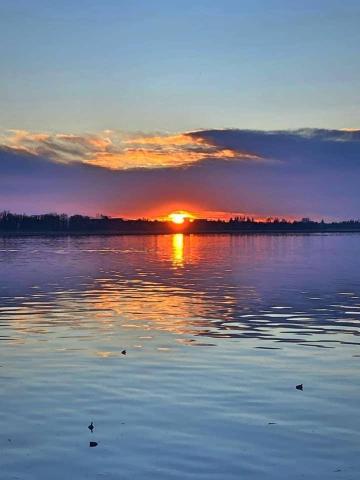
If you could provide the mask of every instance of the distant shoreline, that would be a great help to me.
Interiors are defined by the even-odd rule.
[[[97,236],[158,236],[179,234],[190,235],[232,235],[236,236],[253,235],[278,235],[280,236],[287,235],[332,234],[341,234],[360,233],[360,228],[346,229],[336,228],[338,229],[288,229],[286,230],[274,229],[242,230],[244,231],[234,230],[194,231],[156,231],[152,232],[146,231],[112,231],[60,231],[14,232],[0,232],[0,237],[4,238],[9,237],[39,237],[43,236],[58,237],[63,237],[74,236],[78,237]]]
[[[249,217],[236,217],[225,220],[193,219],[189,217],[179,219],[181,221],[165,220],[131,219],[113,218],[101,215],[95,218],[81,215],[75,215],[69,216],[65,214],[50,213],[39,215],[14,214],[3,210],[0,214],[0,236],[4,237],[15,236],[90,236],[148,235],[169,235],[177,233],[207,235],[214,235],[218,234],[227,235],[280,235],[293,234],[360,233],[360,220],[348,220],[335,222],[315,221],[305,217],[300,220],[289,221],[282,219],[269,217],[264,221],[257,221]]]

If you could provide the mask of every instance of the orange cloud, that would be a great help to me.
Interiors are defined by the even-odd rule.
[[[106,131],[95,134],[78,135],[62,133],[53,134],[47,133],[34,133],[23,130],[11,130],[2,136],[2,144],[13,149],[24,150],[30,153],[47,157],[57,161],[68,163],[74,161],[81,162],[117,170],[137,168],[152,168],[185,166],[207,159],[228,159],[261,160],[259,156],[251,153],[218,146],[214,142],[201,137],[201,132],[192,133],[144,135],[145,134],[126,135],[118,132]]]
[[[192,139],[189,135],[185,134],[180,134],[176,135],[166,135],[146,136],[134,137],[125,141],[125,143],[136,143],[142,145],[189,145],[194,143],[194,139]],[[202,143],[200,139],[196,139],[195,143]]]

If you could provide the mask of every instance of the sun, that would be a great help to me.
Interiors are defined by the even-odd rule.
[[[172,222],[177,225],[181,225],[182,224],[187,220],[192,221],[193,217],[194,219],[193,215],[188,212],[184,211],[175,211],[177,212],[173,212],[168,215],[168,219]]]
[[[178,213],[174,212],[174,213],[169,214],[169,218],[173,223],[178,224],[183,224],[185,220],[186,216],[184,214],[180,213]]]

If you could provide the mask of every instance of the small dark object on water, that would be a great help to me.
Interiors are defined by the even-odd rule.
[[[94,428],[93,422],[91,422],[91,423],[88,427],[88,429],[92,432],[93,432]]]
[[[123,355],[126,355],[127,351],[126,353],[126,350],[124,350],[120,353]]]
[[[99,444],[97,442],[91,441],[90,442],[89,446],[91,447],[95,447]]]
[[[268,425],[274,425],[277,423],[275,422],[268,422]]]
[[[303,388],[303,384],[298,384],[300,385],[296,385],[296,389],[299,390],[301,390],[302,392]]]

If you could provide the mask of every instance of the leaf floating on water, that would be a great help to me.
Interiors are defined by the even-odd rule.
[[[91,447],[95,447],[99,444],[97,442],[91,441],[90,440],[89,446]]]

